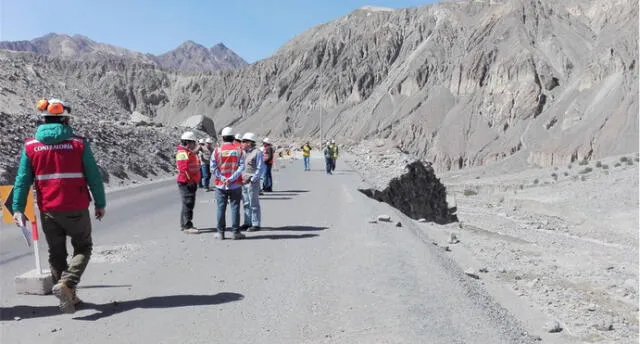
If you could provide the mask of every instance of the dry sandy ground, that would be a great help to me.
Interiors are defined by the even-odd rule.
[[[444,226],[416,221],[422,240],[440,247],[464,270],[470,270],[494,297],[534,331],[542,329],[544,342],[561,343],[638,343],[638,272],[639,242],[638,153],[592,161],[547,168],[532,167],[519,155],[488,166],[436,173],[447,188],[448,200],[456,205],[460,222]],[[364,142],[348,148],[358,166],[368,161],[367,168],[360,168],[363,181],[373,186],[376,179],[386,179],[398,174],[408,156],[395,149],[392,142],[378,140],[374,142]]]
[[[441,175],[449,193],[455,196],[460,223],[443,226],[421,224],[426,234],[440,246],[448,246],[452,256],[465,268],[487,271],[477,273],[487,283],[507,288],[495,289],[508,304],[508,294],[514,294],[531,307],[522,314],[540,311],[548,321],[562,327],[557,339],[579,342],[618,343],[638,343],[638,154],[629,154],[570,166],[528,169],[513,173],[503,173],[506,165],[466,170]],[[457,237],[459,243],[449,243],[452,233]]]

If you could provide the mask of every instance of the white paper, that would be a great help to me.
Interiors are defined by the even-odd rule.
[[[20,228],[27,242],[28,247],[30,247],[32,246],[31,235],[31,231],[25,226],[20,226]]]

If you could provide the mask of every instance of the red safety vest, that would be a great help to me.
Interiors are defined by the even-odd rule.
[[[213,159],[214,157],[218,169],[223,177],[230,178],[239,166],[240,157],[242,156],[242,149],[235,147],[234,143],[223,143],[223,144],[215,150]],[[240,176],[231,184],[236,185],[242,185],[242,177]],[[216,186],[224,186],[223,182],[216,177],[214,182]]]
[[[178,171],[177,182],[182,183],[199,183],[201,179],[201,175],[200,162],[198,158],[194,152],[183,146],[178,145],[177,149],[176,158],[176,163]]]
[[[88,209],[91,199],[85,176],[82,156],[84,151],[84,137],[74,136],[72,138],[53,144],[44,144],[33,138],[27,139],[25,143],[25,151],[33,169],[38,208],[42,211],[72,211]]]

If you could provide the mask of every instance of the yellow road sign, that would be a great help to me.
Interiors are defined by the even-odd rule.
[[[13,191],[13,186],[9,185],[2,185],[0,188],[0,206],[2,209],[2,217],[4,223],[13,223],[13,211],[12,207]],[[30,188],[28,194],[27,201],[24,213],[30,222],[31,221],[35,220],[35,212],[34,205],[32,188]]]

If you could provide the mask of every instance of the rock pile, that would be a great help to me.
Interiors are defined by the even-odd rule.
[[[396,148],[387,149],[384,153],[380,152],[374,153],[372,149],[360,146],[350,148],[350,152],[356,155],[352,165],[364,176],[365,180],[371,181],[374,187],[358,189],[369,197],[390,204],[408,216],[414,219],[423,219],[441,224],[445,224],[457,221],[457,217],[447,203],[446,189],[437,177],[430,163],[418,159],[400,151]],[[383,140],[374,144],[377,149],[386,145]]]

